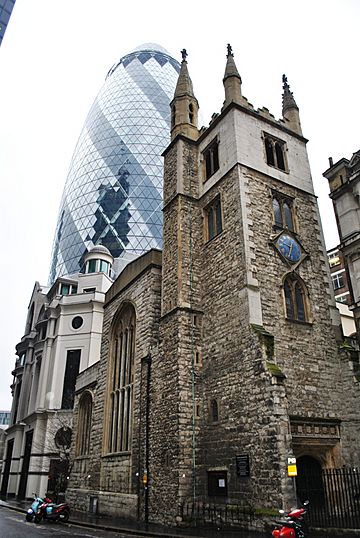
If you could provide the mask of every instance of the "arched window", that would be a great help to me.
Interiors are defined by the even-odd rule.
[[[133,382],[134,372],[135,334],[135,312],[133,306],[128,305],[121,313],[113,332],[113,337],[111,345],[111,350],[109,380],[110,388],[109,403],[109,418],[110,422],[108,430],[108,452],[112,453],[116,452],[129,451],[131,446],[132,418]]]
[[[305,286],[299,278],[293,274],[286,276],[283,288],[284,292],[286,315],[288,319],[299,321],[308,321],[307,304],[307,294]]]
[[[294,231],[294,214],[293,200],[277,192],[273,192],[273,196],[272,200],[273,210],[274,224],[275,228],[284,229],[286,226],[289,230]]]
[[[274,136],[268,134],[264,134],[264,140],[267,164],[281,170],[286,171],[286,164],[285,157],[286,147],[286,143],[283,141],[274,137]]]
[[[280,204],[277,198],[274,197],[273,200],[273,209],[275,226],[282,228],[282,214]]]
[[[292,211],[289,202],[285,201],[284,201],[283,205],[284,219],[285,223],[289,230],[293,231],[294,229],[293,224]]]
[[[268,164],[274,166],[275,164],[274,151],[273,147],[274,147],[273,141],[270,138],[266,137],[265,140],[265,145],[267,161]]]
[[[92,421],[92,409],[93,403],[91,394],[89,392],[85,392],[81,397],[79,401],[78,424],[77,434],[76,451],[76,456],[84,455],[88,455],[90,450],[90,437]]]
[[[211,419],[212,422],[216,422],[219,420],[218,405],[217,400],[213,399],[215,400],[212,400],[210,405]]]
[[[282,170],[285,170],[285,164],[283,150],[283,144],[280,143],[276,141],[275,144],[275,153],[276,157],[277,167]]]

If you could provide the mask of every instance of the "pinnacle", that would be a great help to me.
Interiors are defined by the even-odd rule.
[[[290,90],[290,86],[287,79],[286,75],[284,74],[282,78],[283,86],[284,93],[282,98],[283,100],[282,110],[283,114],[288,110],[294,108],[298,109],[298,107],[291,91]]]
[[[190,78],[187,66],[187,60],[186,62],[187,55],[186,48],[181,51],[182,56],[182,60],[181,67],[178,80],[175,91],[174,98],[187,95],[195,98],[193,90],[192,82]]]
[[[225,72],[223,81],[224,80],[229,77],[235,77],[239,78],[241,83],[241,78],[238,71],[235,63],[231,45],[229,43],[227,46],[227,60]]]

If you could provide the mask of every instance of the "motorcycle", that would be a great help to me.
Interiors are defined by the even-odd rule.
[[[38,506],[34,519],[35,523],[39,523],[43,520],[53,521],[55,522],[60,521],[65,523],[69,520],[70,514],[70,508],[68,504],[64,503],[56,504],[49,500],[50,499],[45,499],[45,502],[44,502]]]
[[[283,510],[279,510],[279,513],[285,518],[275,522],[276,528],[272,532],[273,538],[305,538],[308,534],[308,527],[304,517],[307,511],[306,509],[310,501],[305,501],[300,507],[292,508],[288,513]]]
[[[51,502],[50,498],[44,497],[46,498],[39,497],[34,491],[33,496],[34,494],[34,499],[32,503],[25,516],[26,521],[31,522],[34,518],[39,506],[45,502]]]

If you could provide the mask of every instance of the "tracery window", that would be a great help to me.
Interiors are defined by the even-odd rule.
[[[208,147],[204,150],[203,155],[205,163],[205,176],[208,180],[219,168],[219,144],[217,138],[210,143]]]
[[[264,134],[264,139],[266,158],[267,164],[281,170],[286,171],[286,154],[285,156],[286,148],[286,143],[283,141],[272,136],[268,134]]]
[[[272,196],[273,196],[272,200],[273,212],[274,226],[277,228],[283,229],[287,227],[289,230],[294,231],[293,201],[277,192],[273,192]]]
[[[76,447],[76,456],[84,455],[88,455],[90,451],[90,437],[92,421],[92,411],[93,403],[92,396],[90,392],[86,391],[81,397],[79,401],[78,422],[77,438]]]
[[[286,276],[283,287],[284,293],[286,315],[287,319],[304,322],[308,320],[307,291],[305,286],[301,280],[293,274]]]
[[[217,400],[213,399],[210,404],[210,413],[211,421],[213,422],[217,422],[219,419],[219,415],[218,404]]]
[[[206,240],[209,241],[222,232],[222,215],[221,200],[219,195],[205,208],[205,213],[206,227],[205,232],[206,236]]]
[[[132,419],[133,382],[134,374],[135,330],[135,312],[133,306],[127,305],[122,312],[114,331],[111,346],[110,371],[109,381],[110,385],[109,420],[108,450],[110,453],[126,451],[130,450],[131,441]]]

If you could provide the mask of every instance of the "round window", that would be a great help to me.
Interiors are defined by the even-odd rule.
[[[67,427],[62,427],[56,432],[54,440],[55,440],[55,445],[59,448],[66,448],[66,449],[70,448],[72,435],[72,431],[71,428]]]
[[[83,322],[83,318],[81,316],[77,316],[73,318],[72,322],[72,326],[74,329],[78,329],[82,326]]]

